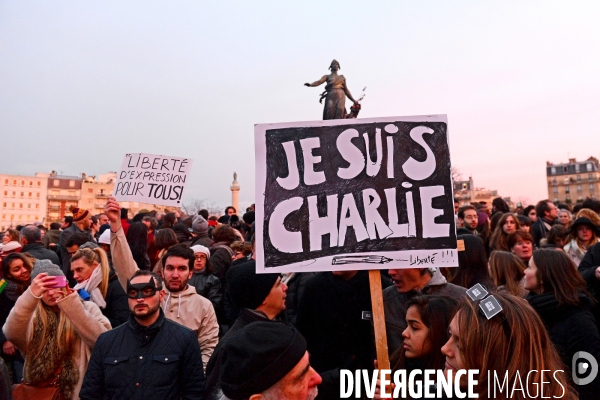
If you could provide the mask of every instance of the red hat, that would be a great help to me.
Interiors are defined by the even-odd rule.
[[[78,207],[71,206],[70,209],[73,215],[73,221],[76,222],[81,221],[85,219],[89,216],[89,211],[84,209],[76,208]]]

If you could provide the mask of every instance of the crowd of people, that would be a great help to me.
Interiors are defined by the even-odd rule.
[[[132,216],[110,197],[102,214],[92,216],[88,210],[73,207],[71,216],[49,226],[28,225],[9,229],[2,234],[0,300],[2,394],[16,398],[111,399],[272,399],[327,400],[340,398],[340,370],[373,370],[377,366],[369,278],[367,271],[310,272],[279,274],[256,274],[253,206],[239,217],[238,210],[228,206],[223,216],[210,216],[206,209],[192,216],[144,211]],[[600,291],[600,203],[590,199],[573,207],[544,200],[532,206],[512,210],[500,197],[490,204],[477,203],[455,208],[457,237],[464,245],[457,268],[416,268],[383,270],[381,276],[388,348],[392,370],[443,370],[448,374],[466,369],[479,369],[477,392],[484,399],[489,395],[488,372],[505,374],[510,384],[520,377],[526,390],[501,394],[494,398],[527,398],[544,386],[543,397],[594,399],[600,391],[600,378],[581,385],[572,379],[572,359],[578,352],[587,352],[600,361],[599,307]],[[467,289],[480,288],[496,300],[501,312],[489,316],[480,305],[491,297],[473,299]],[[536,372],[542,370],[563,371],[553,379]],[[385,388],[377,387],[376,399]]]

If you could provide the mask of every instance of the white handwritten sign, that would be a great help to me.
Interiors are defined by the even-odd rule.
[[[117,201],[130,201],[180,207],[187,179],[192,163],[192,159],[140,153],[125,154],[118,176],[113,194]]]
[[[454,221],[451,170],[446,115],[339,120],[255,125],[256,176],[256,230],[257,270],[262,272],[325,271],[340,270],[448,267],[457,265],[456,234]]]

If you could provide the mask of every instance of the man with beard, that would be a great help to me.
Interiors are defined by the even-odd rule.
[[[165,299],[161,302],[165,317],[174,321],[196,332],[202,355],[204,369],[218,342],[219,328],[214,308],[209,300],[197,294],[195,288],[187,283],[192,276],[195,259],[194,252],[185,245],[176,245],[169,248],[163,259],[163,275],[165,282]],[[139,270],[134,260],[121,225],[119,203],[112,197],[109,198],[105,207],[105,214],[109,217],[111,228],[111,251],[114,268],[120,282],[124,289],[127,290],[127,280]]]
[[[220,399],[240,400],[244,399],[257,400],[267,400],[271,399],[286,400],[314,400],[318,392],[317,385],[321,384],[321,377],[310,365],[306,341],[298,331],[292,327],[282,324],[266,322],[253,322],[233,334],[224,348],[223,363],[220,375],[222,390],[225,396]]]
[[[460,208],[457,215],[460,228],[457,231],[457,235],[466,234],[479,235],[477,230],[478,222],[478,214],[475,208],[469,205]]]
[[[147,399],[151,398],[170,399],[203,399],[204,379],[200,349],[194,332],[165,318],[164,313],[160,307],[165,295],[160,278],[150,271],[137,271],[127,283],[127,295],[131,315],[128,322],[99,336],[93,350],[80,393],[80,399]]]

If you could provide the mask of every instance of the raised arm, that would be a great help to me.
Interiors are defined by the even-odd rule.
[[[328,75],[324,75],[321,79],[312,83],[305,83],[304,85],[308,87],[316,87],[322,84],[327,81]]]
[[[121,225],[120,214],[120,206],[114,197],[109,197],[104,208],[105,213],[110,220],[111,238],[111,242],[110,246],[114,269],[121,285],[126,292],[127,289],[127,280],[139,269],[133,257],[128,243]]]

